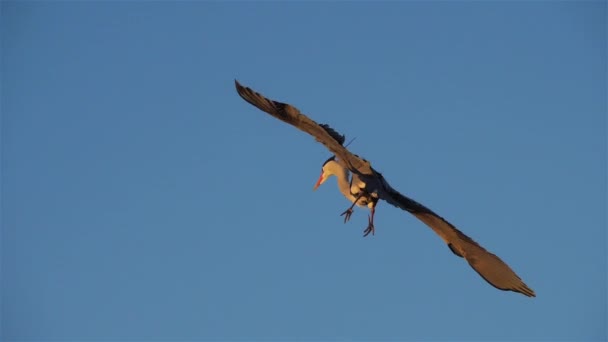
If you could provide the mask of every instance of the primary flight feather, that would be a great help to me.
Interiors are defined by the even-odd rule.
[[[352,153],[343,145],[344,137],[327,125],[317,123],[289,104],[271,100],[247,87],[243,86],[235,80],[236,90],[243,99],[254,106],[278,119],[287,123],[311,135],[319,142],[326,146],[335,156],[329,159],[323,166],[321,177],[315,188],[322,183],[331,175],[337,175],[340,191],[354,204],[344,214],[347,221],[354,205],[369,206],[371,213],[368,227],[365,235],[374,232],[373,219],[374,209],[379,198],[412,214],[432,229],[447,245],[454,254],[465,259],[474,270],[491,285],[501,290],[518,292],[526,296],[535,297],[535,292],[523,282],[519,276],[504,262],[497,256],[491,253],[430,209],[400,193],[391,187],[381,174],[372,168],[369,162]],[[349,173],[353,176],[348,179]]]

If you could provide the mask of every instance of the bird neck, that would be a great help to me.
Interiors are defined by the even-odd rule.
[[[355,201],[355,197],[351,194],[350,183],[350,172],[345,168],[337,163],[333,162],[330,168],[332,174],[336,176],[339,190],[346,197],[351,201]]]
[[[351,198],[352,196],[350,191],[350,187],[349,172],[345,170],[344,171],[341,175],[336,175],[339,189],[346,197]],[[354,200],[354,197],[351,199]]]

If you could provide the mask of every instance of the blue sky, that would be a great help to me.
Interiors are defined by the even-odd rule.
[[[1,340],[606,340],[606,2],[595,1],[523,2],[246,2],[1,2],[2,173]],[[247,104],[234,92],[234,78],[269,97],[291,103],[310,116],[357,140],[349,148],[373,162],[395,188],[428,206],[510,264],[539,296],[533,299],[492,288],[421,222],[384,202],[377,209],[375,237],[362,238],[367,212],[359,208],[346,226],[339,215],[348,205],[331,180],[314,193],[312,188],[329,153],[311,138]]]

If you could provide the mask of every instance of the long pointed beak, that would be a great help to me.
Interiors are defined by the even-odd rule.
[[[320,186],[323,181],[323,175],[322,173],[318,180],[313,189],[314,192],[319,186]]]

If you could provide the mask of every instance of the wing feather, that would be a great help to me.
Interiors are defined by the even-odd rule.
[[[485,280],[493,286],[501,290],[518,292],[530,297],[536,297],[535,292],[525,284],[519,276],[504,262],[496,255],[488,251],[468,236],[459,230],[446,220],[425,206],[401,194],[395,190],[382,178],[385,185],[385,192],[380,194],[380,198],[385,200],[395,206],[409,212],[432,229],[447,244],[454,254],[464,258],[475,271]]]
[[[317,123],[303,114],[296,108],[288,104],[269,99],[247,87],[243,86],[235,80],[236,89],[239,95],[246,101],[254,106],[278,119],[291,125],[313,136],[316,140],[324,145],[334,154],[338,157],[338,161],[346,165],[342,165],[361,174],[372,174],[370,163],[352,153],[342,146],[345,137],[327,125]]]

